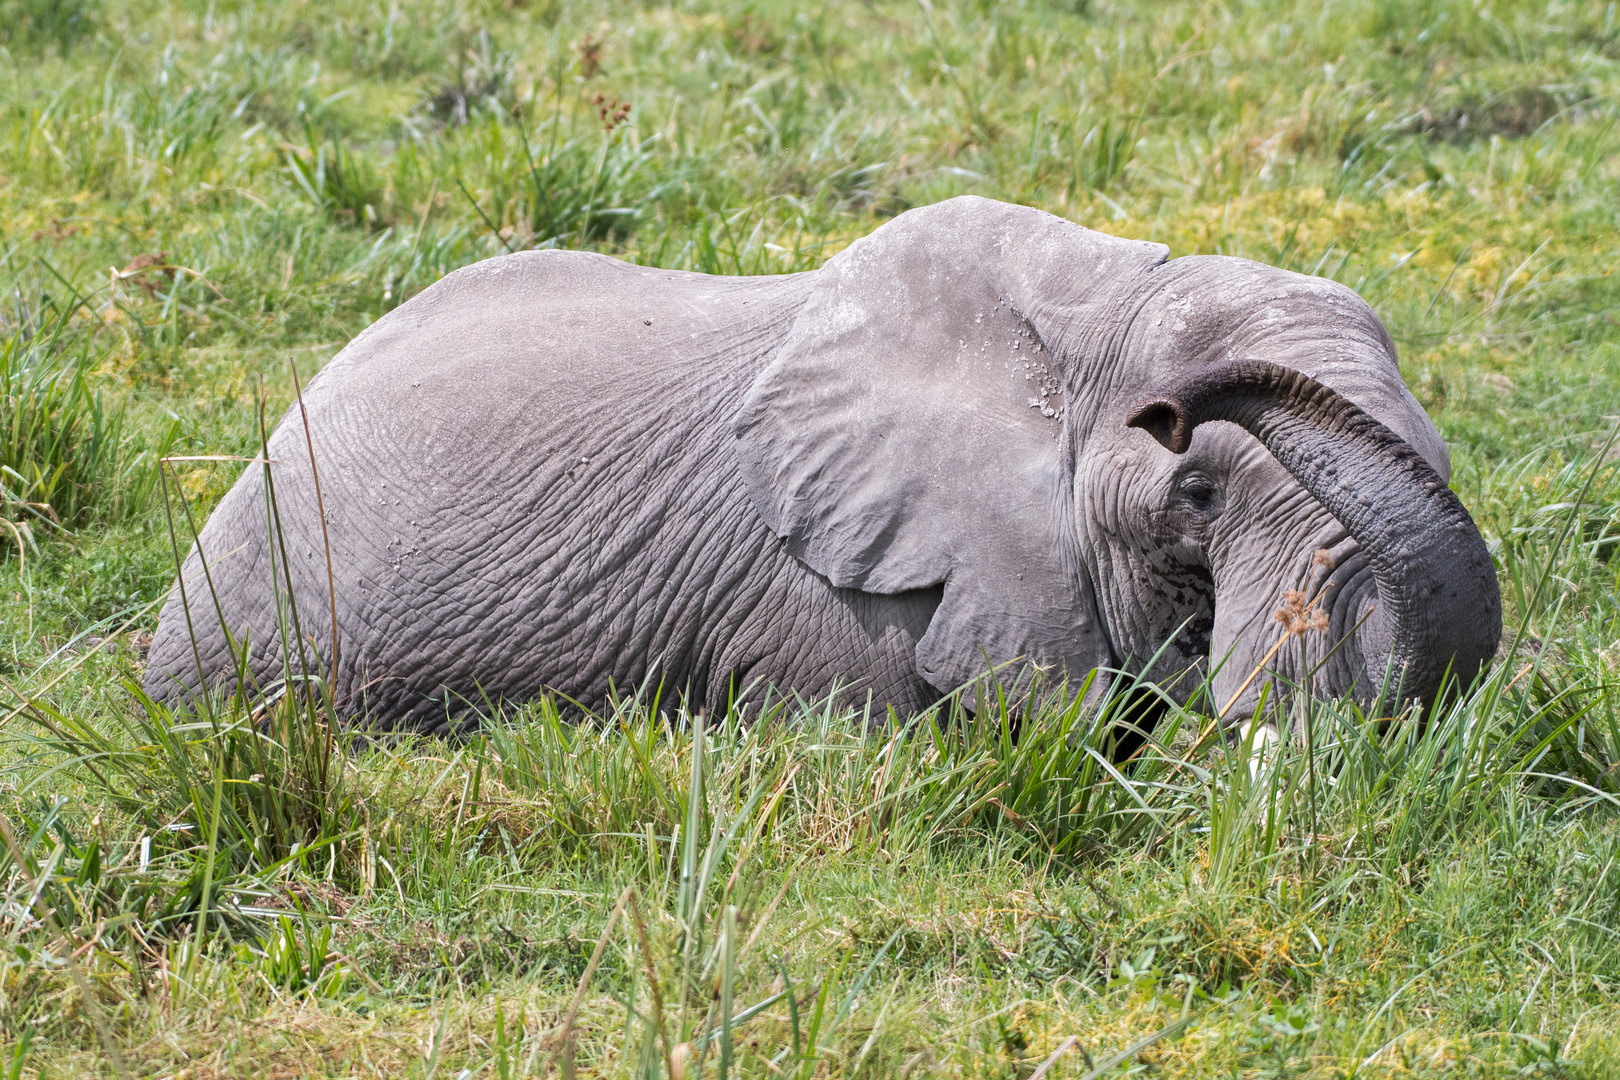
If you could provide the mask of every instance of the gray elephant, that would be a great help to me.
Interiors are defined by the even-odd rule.
[[[734,279],[639,267],[594,254],[543,250],[500,257],[455,272],[363,331],[312,381],[269,438],[270,467],[250,464],[201,532],[174,590],[151,647],[146,688],[163,700],[248,677],[266,691],[285,677],[329,676],[336,619],[335,698],[346,713],[386,727],[437,730],[470,704],[558,693],[588,705],[652,679],[714,709],[746,685],[822,694],[837,686],[908,715],[1006,661],[1028,661],[1071,682],[1096,669],[1142,672],[1185,701],[1214,662],[1213,695],[1232,721],[1249,716],[1268,677],[1372,702],[1392,674],[1403,698],[1433,698],[1447,674],[1468,682],[1499,647],[1501,593],[1477,527],[1449,488],[1446,447],[1400,379],[1391,340],[1368,304],[1344,286],[1227,256],[1168,257],[1164,246],[1106,236],[1035,210],[967,196],[902,214],[808,274]],[[1245,681],[1278,641],[1278,609],[1297,623],[1298,645],[1275,651],[1264,678]]]

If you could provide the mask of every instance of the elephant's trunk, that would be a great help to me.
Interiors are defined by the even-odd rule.
[[[1482,537],[1466,509],[1432,467],[1400,437],[1332,389],[1299,372],[1262,360],[1234,360],[1212,365],[1186,377],[1135,410],[1127,423],[1146,430],[1175,454],[1185,453],[1195,427],[1210,420],[1232,421],[1252,433],[1288,471],[1342,523],[1369,558],[1378,592],[1377,608],[1356,635],[1367,670],[1356,695],[1364,701],[1375,696],[1388,671],[1400,700],[1434,701],[1448,675],[1465,686],[1496,652],[1501,636],[1501,598],[1492,560]]]

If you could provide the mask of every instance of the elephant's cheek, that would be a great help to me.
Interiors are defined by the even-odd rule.
[[[1206,566],[1185,560],[1183,553],[1170,549],[1150,549],[1130,552],[1126,573],[1112,599],[1113,635],[1120,661],[1125,667],[1160,685],[1162,689],[1184,702],[1190,698],[1203,678],[1214,622],[1214,585]]]

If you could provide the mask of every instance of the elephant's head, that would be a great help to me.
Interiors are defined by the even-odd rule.
[[[1029,209],[965,197],[903,215],[829,261],[786,342],[751,386],[736,425],[744,476],[756,506],[797,556],[837,585],[884,593],[943,584],[943,599],[917,652],[920,673],[944,691],[1020,655],[1077,676],[1097,666],[1143,669],[1184,700],[1213,662],[1216,704],[1225,705],[1257,665],[1323,693],[1372,698],[1392,671],[1404,697],[1432,697],[1448,671],[1466,683],[1494,653],[1500,636],[1500,598],[1491,561],[1476,527],[1444,482],[1450,469],[1440,436],[1400,380],[1390,339],[1365,301],[1338,284],[1228,257],[1167,258],[1163,246],[1109,237]],[[1252,680],[1227,717],[1249,715],[1264,679]],[[1279,612],[1298,637],[1266,660],[1283,631]]]

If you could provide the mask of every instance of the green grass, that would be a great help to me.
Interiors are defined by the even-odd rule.
[[[1610,5],[1542,2],[831,4],[360,3],[231,4],[0,0],[0,810],[0,1075],[516,1077],[529,1075],[1026,1077],[1067,1044],[1046,1076],[1606,1076],[1620,1073],[1620,564],[1620,484],[1610,437],[1619,411],[1620,14]],[[253,453],[260,397],[271,413],[355,332],[458,265],[525,246],[587,247],[644,263],[730,274],[807,270],[902,209],[965,192],[1025,202],[1106,231],[1322,273],[1361,290],[1397,339],[1407,380],[1452,446],[1457,489],[1491,539],[1518,648],[1475,693],[1424,724],[1382,727],[1331,701],[1301,705],[1310,740],[1257,761],[1246,746],[1193,746],[1206,720],[1179,712],[1124,772],[1099,755],[1116,708],[1041,707],[1013,739],[1004,712],[908,729],[790,700],[748,718],[693,718],[647,692],[580,726],[539,702],[460,742],[370,742],[326,729],[319,702],[220,702],[205,716],[174,716],[140,696],[138,643],[173,572],[164,491],[180,534],[230,486],[239,465],[158,458]]]

